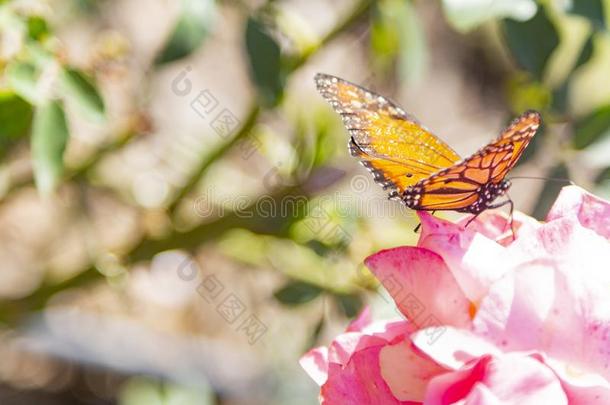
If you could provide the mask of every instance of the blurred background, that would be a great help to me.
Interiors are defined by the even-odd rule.
[[[0,5],[0,404],[316,404],[318,388],[298,366],[298,358],[312,346],[328,343],[367,304],[377,316],[397,316],[391,302],[360,263],[378,249],[416,243],[416,215],[393,202],[346,150],[347,135],[338,117],[315,91],[313,77],[317,71],[338,75],[392,98],[464,156],[493,139],[512,118],[529,108],[541,111],[545,123],[512,175],[569,178],[586,189],[610,198],[610,3],[604,0],[310,0],[161,0],[155,1],[121,0],[3,0]],[[510,191],[518,209],[542,219],[563,184],[518,178]]]

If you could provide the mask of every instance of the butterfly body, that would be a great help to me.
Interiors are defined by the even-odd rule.
[[[446,144],[394,103],[388,99],[364,88],[339,78],[324,74],[318,74],[315,79],[317,87],[322,95],[341,116],[350,136],[348,144],[350,152],[372,173],[375,181],[389,191],[389,198],[399,200],[413,210],[452,210],[476,215],[489,208],[495,208],[507,203],[512,204],[510,200],[499,203],[493,203],[497,198],[506,194],[511,184],[504,178],[515,165],[540,125],[540,114],[531,110],[517,118],[493,141],[469,157],[463,159]]]

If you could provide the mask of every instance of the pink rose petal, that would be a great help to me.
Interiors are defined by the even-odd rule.
[[[465,327],[471,324],[471,304],[465,297],[457,283],[440,256],[426,249],[411,247],[400,247],[395,249],[385,250],[367,258],[365,263],[386,288],[403,314],[416,325],[433,316],[438,323]]]
[[[497,399],[499,403],[509,405],[568,404],[567,399],[560,383],[553,372],[545,365],[533,358],[518,354],[510,354],[499,357],[483,356],[473,364],[459,370],[435,377],[430,382],[424,403],[428,405],[437,405],[452,404],[461,400],[469,403],[472,394],[472,403],[481,403],[482,398],[490,398]],[[488,390],[475,389],[478,385],[484,385]]]
[[[437,405],[452,404],[458,401],[466,398],[476,383],[483,379],[487,366],[492,360],[492,356],[483,356],[467,366],[459,370],[443,374],[431,380],[428,386],[424,403],[427,405]]]
[[[311,350],[301,357],[299,362],[301,366],[318,385],[321,385],[325,383],[328,377],[328,348],[324,347],[319,347]]]
[[[477,303],[484,297],[491,283],[501,277],[510,267],[509,263],[510,257],[506,255],[506,248],[483,235],[449,222],[432,216],[427,213],[419,213],[422,225],[422,234],[418,243],[418,247],[423,247],[433,251],[441,256],[451,271],[464,294],[472,302]],[[495,263],[491,267],[490,263]]]
[[[486,355],[492,355],[496,356],[501,354],[501,350],[489,342],[467,330],[459,329],[451,327],[444,327],[441,334],[434,330],[436,339],[430,339],[431,334],[426,329],[417,331],[411,335],[411,340],[415,346],[438,364],[450,369],[455,370],[461,368],[466,364]]]
[[[379,356],[382,346],[368,348],[355,353],[345,367],[339,369],[339,365],[331,365],[328,379],[321,389],[321,403],[325,405],[362,404],[417,404],[416,402],[400,401],[394,396],[381,374],[379,362]]]
[[[493,394],[491,390],[481,383],[477,382],[473,387],[467,398],[464,402],[464,405],[502,405],[502,403],[498,397]]]
[[[547,216],[547,221],[551,221],[560,218],[575,216],[584,227],[591,229],[605,238],[610,240],[610,202],[593,195],[576,186],[568,186],[563,188],[559,196],[553,205]]]
[[[482,213],[468,225],[467,230],[479,233],[492,240],[504,246],[508,246],[514,241],[513,234],[510,228],[508,220],[508,214],[498,210],[487,210]],[[512,227],[515,233],[515,237],[519,237],[522,232],[537,228],[540,224],[538,221],[516,210],[513,214],[513,220]],[[456,223],[461,226],[465,226],[471,220],[472,216],[465,216]]]
[[[535,350],[544,351],[552,357],[599,374],[610,380],[610,302],[608,298],[610,251],[610,243],[590,230],[568,218],[561,218],[547,224],[538,231],[536,241],[521,247],[515,244],[516,254],[524,260],[501,280],[494,284],[480,307],[474,322],[474,331],[486,337],[505,350]]]
[[[383,378],[396,398],[403,401],[423,401],[426,388],[428,382],[431,378],[447,371],[447,369],[439,365],[434,362],[420,351],[408,341],[404,341],[391,345],[384,346],[381,350],[380,355],[380,370]]]
[[[567,364],[552,359],[547,356],[534,352],[531,356],[546,364],[553,370],[559,379],[571,405],[601,405],[610,403],[610,383],[599,375],[583,372]]]
[[[402,247],[379,252],[366,260],[367,265],[386,288],[409,321],[372,322],[368,308],[328,347],[311,350],[300,360],[303,367],[321,387],[321,401],[325,404],[391,404],[414,403],[475,405],[506,404],[610,404],[610,203],[592,195],[577,187],[565,187],[548,216],[548,222],[541,223],[520,213],[515,213],[516,241],[505,239],[506,216],[497,211],[486,211],[464,229],[465,218],[456,225],[421,211],[422,233],[417,247]]]
[[[347,332],[336,337],[329,347],[328,358],[329,362],[343,365],[347,364],[354,353],[372,347],[380,346],[403,339],[414,331],[414,327],[404,320],[390,322],[377,322],[367,326],[360,332]]]

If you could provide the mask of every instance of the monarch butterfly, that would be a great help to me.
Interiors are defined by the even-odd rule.
[[[530,110],[514,120],[496,139],[467,158],[463,159],[445,143],[431,133],[392,101],[371,91],[342,79],[326,74],[316,74],[315,79],[317,89],[341,117],[350,135],[349,148],[352,155],[360,159],[362,164],[372,172],[375,181],[390,190],[388,198],[402,201],[409,209],[430,211],[451,210],[473,214],[467,225],[482,212],[487,209],[510,205],[510,221],[512,221],[513,202],[510,198],[498,203],[493,203],[496,198],[505,195],[511,184],[505,177],[514,166],[541,124],[540,114]]]

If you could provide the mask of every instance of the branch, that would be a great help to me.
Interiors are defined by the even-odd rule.
[[[174,197],[169,205],[169,213],[174,214],[182,199],[190,193],[197,185],[207,170],[214,162],[220,158],[240,141],[247,136],[252,128],[255,124],[260,112],[258,105],[254,104],[250,108],[244,123],[240,129],[232,139],[219,147],[202,160],[199,166],[193,173],[191,177]],[[287,75],[294,72],[304,65],[310,58],[327,44],[362,18],[368,11],[372,4],[372,0],[363,0],[336,26],[321,39],[316,46],[312,48],[294,60],[292,65],[288,68]]]
[[[249,112],[241,128],[229,141],[221,145],[203,159],[184,186],[178,191],[171,201],[168,208],[171,214],[174,214],[182,199],[190,193],[197,185],[202,177],[210,166],[216,161],[226,154],[231,148],[248,135],[255,124],[260,112],[260,107],[257,105],[253,105],[249,108]]]
[[[149,259],[159,252],[176,248],[192,250],[203,243],[218,237],[226,230],[238,227],[248,229],[261,234],[283,234],[287,225],[287,221],[277,221],[278,218],[262,218],[256,215],[256,201],[239,214],[232,213],[207,223],[201,224],[186,232],[173,231],[165,238],[158,240],[144,239],[125,255],[127,264]],[[46,282],[30,296],[5,303],[0,307],[0,320],[10,323],[22,319],[20,315],[30,311],[43,308],[47,301],[56,293],[66,289],[89,284],[104,277],[96,268],[96,263],[92,263],[88,269],[69,279],[59,283]],[[260,113],[259,106],[252,106],[244,124],[232,139],[218,148],[205,158],[171,203],[173,209],[196,185],[209,166],[228,151],[250,132]],[[342,32],[346,30],[366,14],[372,4],[372,0],[362,0],[349,15],[323,38],[316,47],[296,60],[291,72],[304,65],[313,55]],[[279,189],[271,195],[277,205],[282,198],[289,196],[296,198],[302,197],[309,198],[310,194],[298,186]],[[107,152],[97,154],[95,158],[74,171],[70,177],[85,173],[99,161]],[[129,134],[124,139],[103,150],[105,151],[115,150],[128,141],[133,134]],[[300,212],[291,212],[289,218],[294,220],[299,218]],[[249,213],[254,215],[247,219]]]
[[[130,126],[130,127],[122,132],[119,137],[103,146],[99,149],[89,158],[75,167],[68,170],[64,177],[64,181],[72,179],[77,179],[85,177],[89,170],[93,167],[109,154],[121,148],[130,141],[133,137],[137,135],[138,131]],[[32,172],[26,177],[22,178],[17,181],[11,183],[9,187],[4,194],[1,199],[6,200],[13,194],[22,188],[27,186],[33,184]]]
[[[193,251],[204,242],[217,238],[227,231],[234,228],[242,228],[261,234],[281,235],[287,231],[288,225],[303,216],[302,206],[298,204],[286,204],[285,197],[295,200],[307,201],[313,195],[300,186],[281,187],[266,197],[276,207],[282,207],[289,208],[279,217],[263,217],[259,216],[258,200],[238,212],[233,212],[209,222],[201,224],[186,232],[174,231],[165,237],[158,240],[144,239],[126,255],[126,265],[132,264],[136,262],[150,259],[159,252],[178,248]],[[83,286],[99,280],[104,277],[94,262],[86,270],[71,278],[59,283],[45,282],[30,296],[20,299],[4,302],[0,307],[0,322],[13,325],[22,319],[23,315],[43,308],[48,300],[55,294],[66,289]]]

